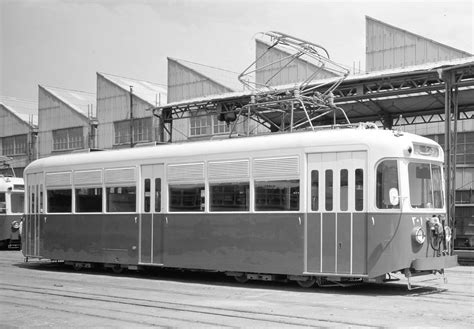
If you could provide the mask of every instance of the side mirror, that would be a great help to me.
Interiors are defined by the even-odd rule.
[[[399,196],[398,189],[396,188],[391,188],[389,191],[389,200],[392,206],[397,206],[399,203]]]

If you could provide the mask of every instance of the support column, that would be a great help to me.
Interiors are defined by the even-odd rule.
[[[453,228],[453,241],[455,237],[455,202],[456,184],[455,180],[456,174],[456,162],[457,130],[458,104],[458,88],[455,82],[455,71],[443,72],[443,79],[445,83],[445,186],[446,190],[445,201],[446,206],[448,223],[451,228]],[[453,251],[453,243],[451,243],[451,254]]]

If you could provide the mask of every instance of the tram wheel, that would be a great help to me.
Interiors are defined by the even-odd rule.
[[[111,268],[113,272],[113,273],[118,274],[122,273],[124,269],[125,268],[121,267],[121,265],[117,264],[113,265]]]
[[[300,287],[305,288],[310,288],[314,287],[317,281],[316,278],[309,278],[306,280],[298,280],[296,281]]]
[[[234,276],[234,278],[237,282],[241,283],[245,283],[249,280],[246,274],[244,272],[243,274],[236,276]]]

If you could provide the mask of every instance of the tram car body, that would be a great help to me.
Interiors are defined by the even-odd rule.
[[[11,248],[17,248],[21,246],[21,233],[22,219],[24,212],[24,182],[22,178],[12,177],[6,177],[0,174],[0,249]]]
[[[381,280],[390,272],[401,271],[408,276],[438,272],[457,264],[456,256],[450,255],[450,228],[445,220],[443,176],[443,152],[440,146],[430,139],[411,134],[377,129],[361,128],[333,129],[184,143],[82,154],[70,154],[37,160],[26,168],[27,206],[26,244],[23,249],[24,256],[61,260],[78,266],[100,264],[110,267],[135,269],[145,266],[221,271],[242,280],[249,278],[262,279],[284,278],[297,281],[303,286],[323,279],[335,282]]]

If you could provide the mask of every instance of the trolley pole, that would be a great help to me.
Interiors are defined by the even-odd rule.
[[[134,133],[133,124],[133,86],[130,86],[130,128],[129,126],[130,132],[130,148],[132,148],[134,147],[133,140],[133,131]]]

